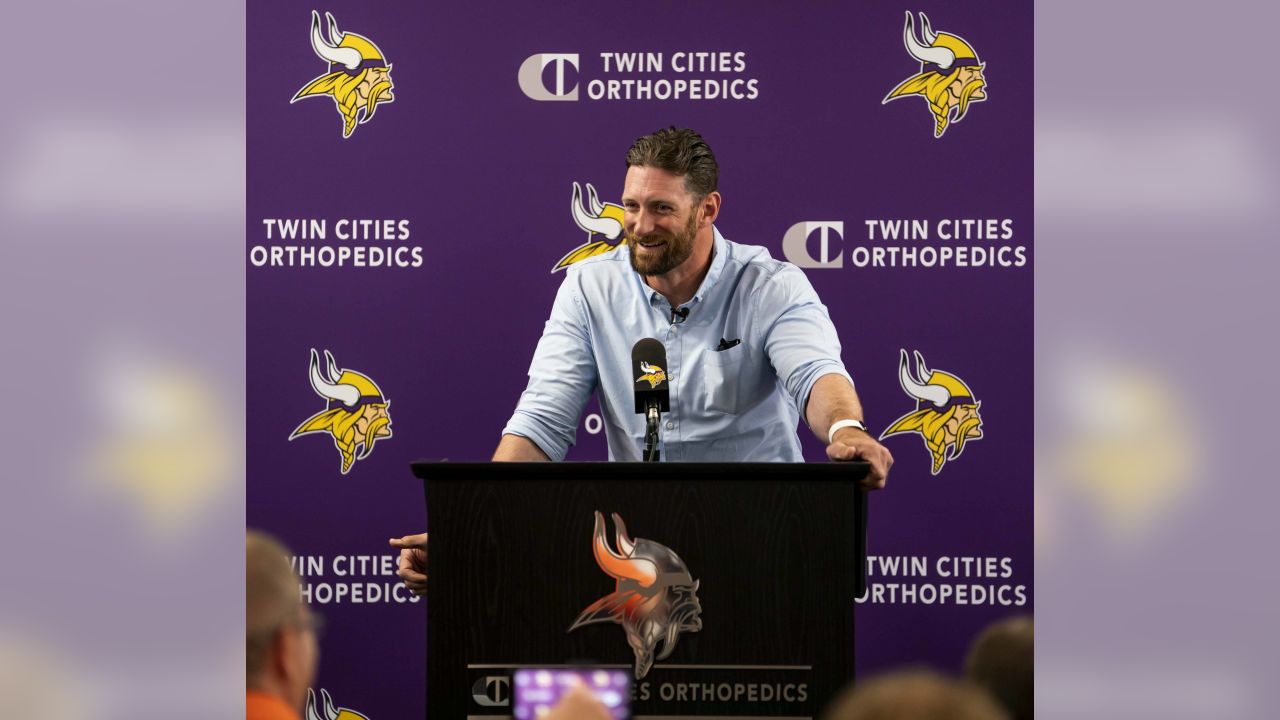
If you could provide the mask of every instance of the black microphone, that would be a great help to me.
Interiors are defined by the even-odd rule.
[[[647,462],[656,462],[660,460],[659,442],[660,412],[669,410],[669,386],[666,374],[667,365],[665,347],[656,339],[646,338],[639,341],[633,346],[632,357],[636,412],[645,416],[646,422],[645,445],[643,460]]]
[[[633,379],[635,394],[635,413],[647,414],[651,406],[656,405],[659,411],[666,412],[670,410],[669,389],[666,373],[667,364],[665,346],[659,341],[652,338],[645,338],[634,344],[632,353]]]
[[[672,308],[672,324],[678,324],[684,322],[688,317],[690,310],[687,306],[680,308]]]

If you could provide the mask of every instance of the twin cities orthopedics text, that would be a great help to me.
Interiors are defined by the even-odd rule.
[[[1029,601],[1027,584],[1018,580],[1013,560],[1007,557],[945,556],[871,556],[867,558],[867,593],[857,603],[990,606],[1022,607]]]
[[[424,263],[422,246],[408,244],[411,235],[409,219],[340,218],[332,221],[322,218],[265,218],[261,220],[264,243],[250,247],[249,260],[252,267],[295,268],[319,267],[324,268],[420,268]]]

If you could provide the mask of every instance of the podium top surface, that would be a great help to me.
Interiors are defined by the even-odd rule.
[[[624,480],[673,481],[685,482],[690,480],[775,481],[781,480],[798,481],[855,482],[862,479],[870,470],[866,462],[792,463],[647,463],[625,462],[499,462],[461,463],[420,460],[410,464],[414,477],[425,480],[469,480],[482,476],[487,480],[598,480],[604,477]]]

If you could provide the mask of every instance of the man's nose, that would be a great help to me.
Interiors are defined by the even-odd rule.
[[[654,215],[642,208],[632,211],[629,215],[629,219],[631,223],[630,229],[633,234],[641,236],[647,235],[653,232],[656,227]]]

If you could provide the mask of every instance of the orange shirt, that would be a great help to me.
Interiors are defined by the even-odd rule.
[[[299,713],[282,700],[274,696],[249,689],[246,696],[246,720],[300,720]]]

